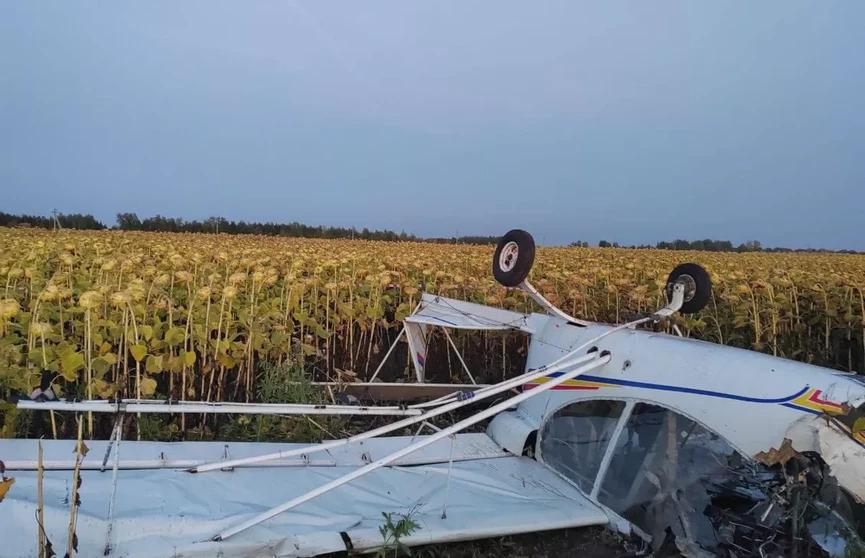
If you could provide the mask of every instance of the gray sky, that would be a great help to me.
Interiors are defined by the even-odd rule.
[[[237,1],[41,2],[5,0],[0,8],[0,211],[46,214],[51,210],[91,213],[111,225],[118,210],[202,219],[214,213],[233,219],[287,221],[404,230],[422,235],[497,234],[522,226],[547,243],[605,239],[631,244],[678,238],[760,239],[764,245],[865,249],[861,218],[865,197],[865,1],[803,2],[786,0],[751,2],[564,2],[454,1],[422,2]]]

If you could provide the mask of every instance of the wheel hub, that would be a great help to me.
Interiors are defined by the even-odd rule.
[[[687,274],[682,274],[676,279],[676,283],[681,283],[684,287],[684,302],[689,302],[694,298],[697,289],[696,282],[692,276]]]
[[[499,266],[503,272],[510,272],[515,266],[518,259],[519,251],[518,243],[511,241],[504,246],[499,257]]]

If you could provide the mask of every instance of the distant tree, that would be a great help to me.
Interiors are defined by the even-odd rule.
[[[116,213],[116,228],[122,230],[141,230],[141,222],[136,213]]]
[[[605,240],[600,240],[598,244],[598,247],[601,248],[608,248],[612,246],[611,243]]]
[[[754,240],[741,244],[737,247],[736,251],[741,252],[748,252],[761,251],[762,247],[761,243],[757,240]]]

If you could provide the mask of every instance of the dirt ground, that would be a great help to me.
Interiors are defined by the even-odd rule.
[[[412,555],[422,558],[603,558],[623,558],[634,555],[625,550],[622,540],[616,535],[606,529],[590,527],[528,534],[516,536],[463,543],[443,544],[413,549]]]

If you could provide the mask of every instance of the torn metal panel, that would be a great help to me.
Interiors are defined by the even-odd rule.
[[[789,438],[785,438],[779,449],[772,448],[767,451],[760,452],[753,457],[758,461],[770,467],[779,464],[783,465],[798,454],[793,448],[792,442]]]
[[[865,503],[865,444],[860,443],[840,421],[827,417],[803,418],[793,424],[788,432],[789,438],[793,440],[793,446],[801,452],[810,451],[818,453],[830,468],[838,483],[851,493],[861,503]]]

